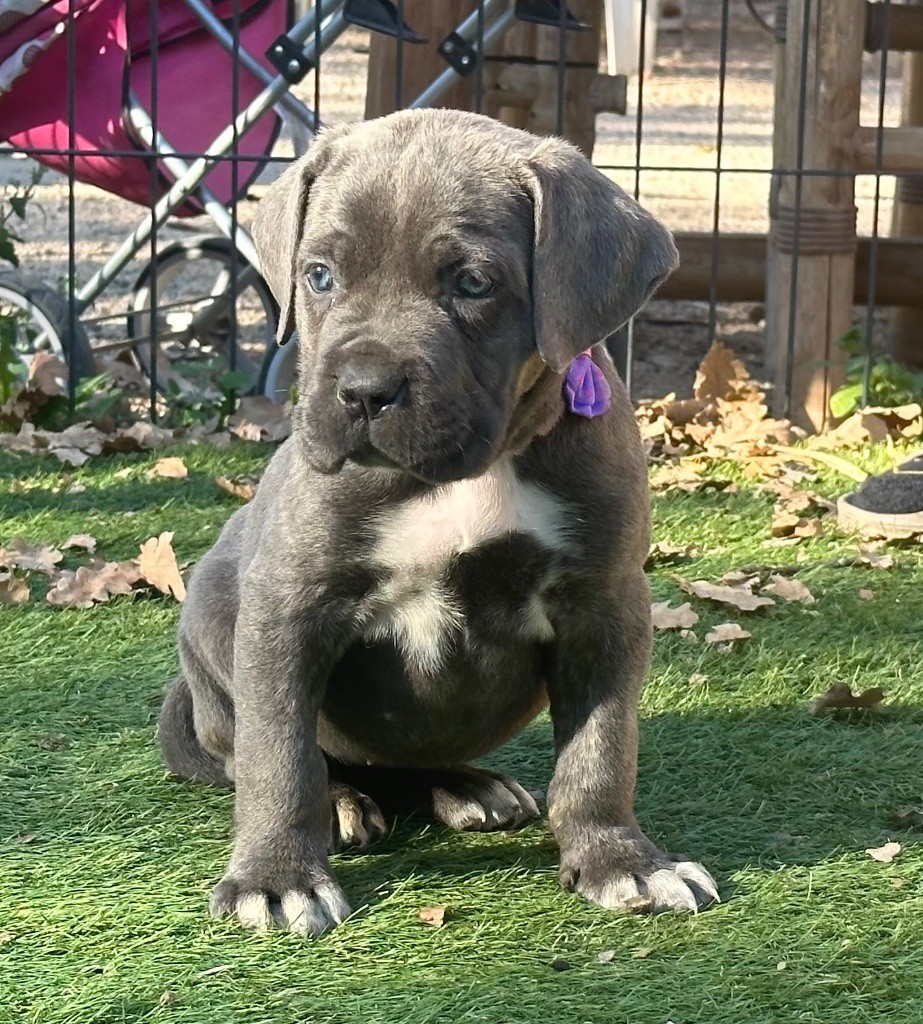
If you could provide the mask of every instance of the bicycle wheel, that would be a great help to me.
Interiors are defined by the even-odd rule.
[[[39,281],[17,270],[0,271],[0,330],[10,333],[13,351],[22,358],[27,367],[32,356],[41,351],[47,351],[65,361],[71,374],[77,378],[92,376],[95,371],[94,358],[86,332],[80,322],[76,321],[74,333],[70,333],[68,303],[64,297]]]
[[[215,397],[227,389],[227,375],[236,370],[233,389],[240,395],[255,391],[266,352],[275,342],[278,308],[264,280],[224,237],[199,237],[175,242],[164,249],[147,265],[134,286],[127,326],[138,365],[149,377],[153,374],[152,319],[157,347],[156,369],[158,388],[163,392]],[[157,310],[153,319],[150,311],[155,281]],[[236,270],[236,288],[232,286]]]

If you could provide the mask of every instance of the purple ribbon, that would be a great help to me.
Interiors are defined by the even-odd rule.
[[[576,357],[567,368],[564,378],[563,391],[567,407],[571,413],[589,418],[601,415],[609,409],[611,404],[611,392],[610,387],[602,371],[593,360],[589,349]]]

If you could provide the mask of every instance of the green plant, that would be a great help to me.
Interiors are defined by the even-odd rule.
[[[839,346],[849,357],[846,366],[846,383],[832,394],[830,401],[830,412],[837,418],[845,417],[865,404],[873,406],[894,407],[916,402],[923,402],[923,372],[913,372],[886,355],[871,356],[866,350],[864,333],[858,325],[854,325],[839,341]],[[863,402],[867,360],[871,360],[868,370],[867,401]]]
[[[36,187],[40,181],[43,173],[42,168],[35,168],[27,185],[14,188],[12,191],[6,191],[0,198],[0,259],[18,267],[19,262],[14,243],[23,242],[23,238],[10,225],[14,217],[20,221],[24,221],[28,204],[33,200]]]

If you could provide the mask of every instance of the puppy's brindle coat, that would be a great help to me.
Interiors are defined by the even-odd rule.
[[[312,935],[342,921],[350,911],[327,857],[330,850],[375,839],[385,827],[381,811],[417,805],[457,829],[498,829],[518,826],[539,814],[533,798],[513,779],[469,768],[467,762],[499,746],[550,704],[557,763],[548,792],[549,823],[560,847],[562,883],[607,908],[645,895],[653,908],[693,909],[717,895],[705,868],[659,851],[638,828],[633,812],[637,743],[637,703],[651,648],[650,603],[643,567],[650,540],[645,460],[626,393],[601,345],[593,351],[613,390],[612,408],[594,420],[565,412],[561,372],[575,356],[627,321],[676,264],[669,233],[567,143],[535,137],[476,115],[431,109],[325,132],[267,193],[253,225],[264,273],[281,307],[281,333],[298,327],[299,379],[293,436],[274,454],[253,501],[235,513],[192,577],[179,631],[181,671],[160,714],[160,737],[167,766],[179,776],[236,787],[236,838],[230,864],[211,901],[212,912],[257,928],[281,925]]]

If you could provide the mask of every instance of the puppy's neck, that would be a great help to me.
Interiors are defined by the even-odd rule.
[[[519,397],[502,448],[504,452],[515,455],[521,453],[537,438],[545,435],[551,431],[565,413],[565,406],[562,397],[562,375],[552,369],[536,354],[529,358],[520,372],[517,390]]]

